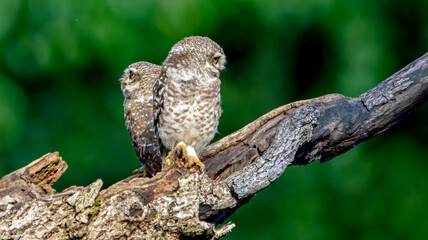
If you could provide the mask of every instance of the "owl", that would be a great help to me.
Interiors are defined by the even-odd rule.
[[[153,86],[153,117],[156,134],[159,138],[159,145],[170,151],[166,159],[174,158],[174,153],[178,153],[178,158],[184,159],[184,165],[189,168],[194,165],[198,166],[200,171],[204,170],[204,166],[197,156],[212,139],[217,131],[220,116],[222,111],[220,105],[221,101],[220,90],[220,73],[225,67],[226,58],[222,49],[217,43],[206,37],[193,36],[185,38],[174,45],[170,51]]]
[[[159,143],[153,124],[153,84],[160,72],[161,66],[145,62],[137,62],[130,65],[125,69],[120,81],[123,94],[125,98],[124,103],[124,112],[125,124],[131,139],[133,147],[138,158],[143,165],[148,176],[152,176],[157,172],[161,170],[162,160]]]

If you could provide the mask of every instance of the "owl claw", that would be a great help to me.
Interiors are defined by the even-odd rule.
[[[183,160],[185,160],[184,165],[187,168],[191,168],[196,165],[197,166],[199,167],[199,173],[203,173],[205,171],[205,167],[203,163],[196,157],[198,156],[188,156]]]
[[[196,165],[199,169],[199,173],[203,173],[205,171],[205,167],[203,163],[199,160],[193,148],[189,146],[187,146],[183,143],[179,143],[174,149],[170,151],[165,159],[164,164],[166,167],[171,166],[173,162],[176,162],[177,164],[189,169]]]
[[[187,152],[186,148],[187,146],[183,144],[178,144],[176,147],[176,154],[177,158],[182,159],[182,160],[186,158],[187,156]]]
[[[135,175],[140,175],[140,173],[142,177],[145,177],[150,176],[150,175],[147,170],[143,165],[141,168],[133,170],[132,174]]]
[[[163,163],[164,166],[168,167],[172,165],[172,164],[176,162],[178,166],[180,163],[184,162],[184,160],[187,156],[187,149],[186,151],[187,146],[183,143],[179,143],[173,150],[169,151],[169,152]]]

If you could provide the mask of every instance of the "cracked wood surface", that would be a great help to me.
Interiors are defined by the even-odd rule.
[[[132,176],[101,191],[102,181],[98,180],[86,187],[73,186],[57,194],[51,186],[66,169],[67,165],[57,152],[47,154],[24,167],[1,178],[0,183],[0,238],[29,239],[109,239],[113,238],[124,239],[131,238],[154,239],[182,239],[188,237],[198,237],[208,239],[219,239],[233,229],[234,223],[228,223],[217,229],[216,226],[249,200],[258,192],[280,177],[288,165],[307,164],[316,160],[326,161],[352,148],[362,141],[369,139],[386,130],[428,99],[428,55],[427,53],[369,91],[355,98],[350,98],[337,94],[291,103],[273,110],[236,132],[207,147],[201,155],[207,169],[206,173],[200,174],[173,166],[159,173],[152,178]]]

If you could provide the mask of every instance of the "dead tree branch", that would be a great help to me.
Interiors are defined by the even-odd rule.
[[[0,238],[31,239],[37,238],[50,239],[78,238],[91,239],[131,238],[154,239],[175,239],[191,237],[199,237],[209,239],[217,239],[229,233],[234,226],[231,222],[217,229],[215,227],[256,194],[281,176],[287,166],[291,164],[307,164],[316,160],[326,161],[352,148],[361,142],[373,137],[389,128],[428,99],[428,54],[427,53],[367,92],[356,98],[350,98],[337,94],[292,103],[275,109],[236,132],[207,147],[201,155],[207,168],[207,173],[199,174],[176,167],[169,168],[151,178],[144,178],[133,176],[119,182],[100,192],[102,181],[98,180],[86,187],[71,187],[58,194],[51,186],[68,167],[57,153],[49,153],[25,167],[0,178]]]

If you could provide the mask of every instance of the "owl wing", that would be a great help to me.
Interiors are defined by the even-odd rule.
[[[155,130],[153,126],[153,110],[151,98],[143,100],[127,99],[124,104],[125,110],[125,121],[128,132],[129,133],[134,150],[139,160],[152,177],[156,172],[161,171],[162,164],[162,160]]]
[[[153,116],[154,126],[156,130],[157,131],[159,123],[159,116],[161,115],[164,102],[164,97],[166,78],[167,78],[166,73],[164,70],[165,68],[163,67],[159,75],[156,79],[154,83],[153,90]]]
[[[167,149],[166,148],[162,143],[160,138],[159,135],[159,123],[160,115],[162,114],[164,102],[165,88],[168,81],[166,71],[165,72],[166,68],[164,65],[154,83],[153,90],[153,124],[156,138],[157,146],[159,146],[160,155],[164,157],[166,156]]]

